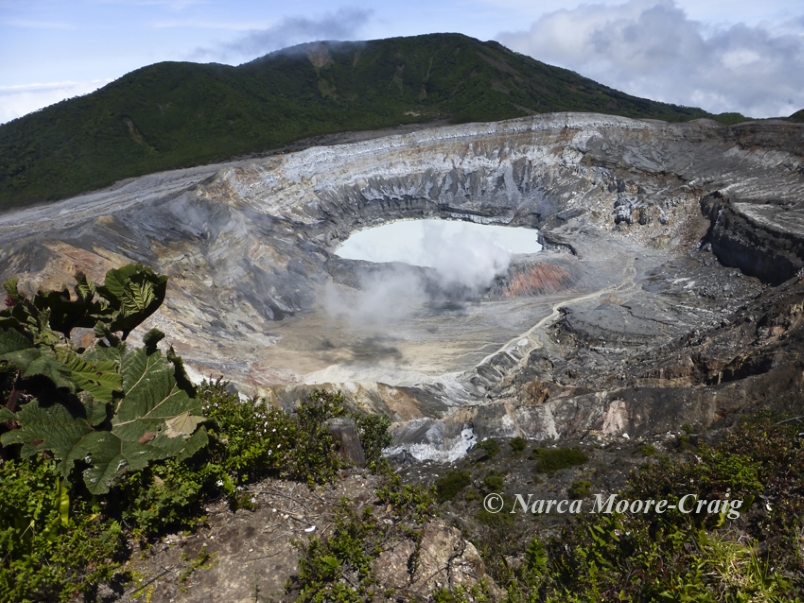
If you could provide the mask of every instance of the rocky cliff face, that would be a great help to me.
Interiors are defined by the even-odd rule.
[[[171,276],[165,307],[145,327],[157,326],[198,375],[223,375],[248,394],[263,394],[274,404],[290,405],[305,390],[327,382],[344,389],[358,405],[388,413],[398,422],[397,437],[402,449],[436,457],[465,449],[467,441],[495,433],[520,434],[535,438],[635,434],[666,429],[680,422],[709,424],[755,401],[763,379],[779,368],[791,374],[784,391],[799,391],[801,376],[790,368],[799,356],[784,353],[797,339],[800,287],[790,281],[803,265],[804,126],[780,121],[726,126],[704,120],[679,125],[587,114],[560,114],[495,123],[443,127],[253,160],[148,176],[61,203],[0,216],[0,270],[4,279],[16,275],[29,288],[61,286],[77,268],[99,280],[106,269],[135,260]],[[434,217],[539,228],[547,248],[542,254],[518,258],[487,292],[453,291],[424,270],[340,260],[332,250],[353,231],[396,219]],[[372,282],[392,291],[402,272],[423,293],[403,304],[394,296],[373,307],[364,303]],[[756,330],[736,329],[746,315]],[[761,359],[751,346],[765,346]]]

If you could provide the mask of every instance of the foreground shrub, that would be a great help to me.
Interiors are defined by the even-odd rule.
[[[38,457],[29,459],[6,461],[0,469],[0,601],[24,603],[30,601],[67,601],[79,593],[91,591],[100,583],[113,581],[125,554],[125,545],[120,524],[103,516],[99,505],[75,497],[62,478],[55,462]]]
[[[0,568],[0,601],[54,601],[82,593],[90,601],[94,587],[111,581],[127,554],[124,544],[124,526],[128,535],[148,540],[168,533],[195,528],[205,521],[204,508],[210,501],[226,496],[233,508],[251,505],[244,484],[271,476],[281,476],[316,484],[332,479],[345,462],[339,458],[325,427],[327,419],[345,414],[341,395],[319,391],[300,403],[298,413],[290,414],[256,401],[241,401],[237,394],[227,391],[227,383],[220,381],[201,385],[202,412],[208,417],[209,445],[189,459],[170,458],[152,462],[143,470],[119,474],[107,495],[93,495],[76,482],[70,491],[55,462],[40,456],[9,461],[0,467],[0,485],[5,493],[0,506]],[[432,498],[421,488],[402,486],[395,474],[381,462],[381,446],[388,441],[388,420],[355,414],[356,423],[363,428],[368,458],[389,473],[385,493],[387,501],[406,513],[422,516],[432,510]]]
[[[209,501],[227,495],[233,508],[250,507],[250,498],[241,486],[269,477],[280,477],[306,482],[313,485],[331,481],[346,464],[338,454],[325,424],[329,418],[346,415],[342,395],[318,390],[300,403],[296,413],[290,414],[257,400],[241,400],[237,393],[229,392],[226,381],[204,382],[200,388],[204,414],[210,419],[208,430],[211,444],[192,458],[181,461],[170,459],[150,465],[146,470],[126,475],[112,493],[119,519],[137,526],[140,535],[151,536],[193,527],[204,519],[204,508]],[[389,440],[387,419],[355,414],[358,427],[363,426],[367,457],[376,463],[381,456],[382,445]]]
[[[156,275],[151,269],[138,264],[108,271],[103,285],[97,287],[82,274],[77,274],[73,296],[68,290],[37,293],[31,301],[18,290],[16,278],[3,283],[7,293],[6,308],[0,311],[0,361],[5,382],[12,385],[1,409],[3,457],[8,458],[17,454],[26,457],[45,452],[61,461],[59,466],[64,479],[68,479],[76,461],[82,462],[85,485],[94,494],[104,494],[121,471],[145,469],[149,462],[169,457],[187,458],[208,444],[203,422],[194,388],[185,376],[182,363],[171,350],[165,355],[155,346],[165,336],[154,328],[144,338],[145,348],[128,349],[124,339],[162,304],[168,277]],[[85,349],[74,344],[70,335],[75,328],[93,329],[94,343]]]
[[[68,291],[39,293],[30,301],[18,291],[15,279],[6,283],[6,308],[0,312],[0,432],[2,436],[0,475],[0,601],[53,601],[82,596],[91,601],[100,582],[111,583],[127,553],[124,536],[148,540],[173,531],[191,529],[203,522],[205,505],[225,495],[233,508],[252,505],[242,485],[273,475],[317,484],[332,480],[346,463],[338,454],[326,422],[347,415],[341,394],[315,391],[290,414],[256,400],[243,401],[221,381],[204,383],[199,390],[188,381],[180,357],[156,349],[164,334],[152,329],[144,338],[144,348],[129,348],[124,341],[130,332],[158,308],[164,298],[166,278],[138,264],[107,272],[105,284],[97,287],[80,274],[72,296]],[[386,473],[385,496],[398,509],[420,518],[432,508],[432,498],[422,489],[403,487],[382,456],[382,448],[390,443],[388,418],[351,412],[360,434],[370,468]],[[86,347],[74,345],[71,333],[76,328],[93,329],[94,342]]]
[[[663,457],[633,473],[619,498],[629,500],[666,500],[675,505],[681,496],[692,493],[705,500],[742,500],[739,519],[724,512],[684,514],[672,509],[662,514],[583,514],[572,520],[559,537],[546,543],[547,558],[538,572],[528,571],[527,563],[518,570],[509,590],[509,600],[650,602],[655,601],[737,602],[748,601],[782,602],[799,601],[804,593],[804,551],[801,546],[804,523],[804,448],[798,435],[799,428],[762,413],[733,427],[716,448],[701,444],[691,461],[680,462]]]

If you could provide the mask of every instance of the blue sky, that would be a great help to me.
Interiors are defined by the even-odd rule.
[[[320,39],[358,40],[439,32],[459,32],[484,40],[494,39],[519,52],[551,64],[569,68],[612,87],[640,96],[703,108],[713,112],[734,111],[757,117],[787,115],[804,107],[804,2],[798,0],[735,1],[683,0],[606,0],[587,3],[529,0],[407,0],[403,3],[355,2],[341,4],[311,0],[287,2],[240,0],[0,0],[0,123],[68,97],[87,93],[137,68],[167,59],[238,64],[291,44]]]

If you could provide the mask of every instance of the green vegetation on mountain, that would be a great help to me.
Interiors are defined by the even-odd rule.
[[[801,123],[804,123],[804,109],[803,109],[794,113],[787,118],[790,121]]]
[[[325,134],[373,129],[446,119],[454,123],[492,121],[548,112],[583,111],[676,121],[712,116],[702,110],[655,102],[621,93],[567,70],[550,66],[509,50],[495,42],[483,42],[458,34],[436,34],[356,43],[318,43],[293,47],[239,66],[166,62],[139,69],[86,96],[67,100],[0,126],[0,205],[2,209],[56,199],[107,186],[123,178],[206,163],[282,147],[294,141]],[[722,119],[728,123],[743,117],[730,114]]]

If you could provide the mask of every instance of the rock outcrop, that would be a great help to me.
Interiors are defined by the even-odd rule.
[[[325,540],[332,536],[334,519],[345,499],[358,518],[366,510],[383,517],[389,517],[373,492],[381,482],[376,476],[353,474],[324,487],[310,489],[307,485],[279,480],[268,480],[248,486],[245,493],[253,502],[254,510],[232,512],[224,502],[210,506],[208,524],[194,533],[168,536],[165,541],[143,552],[132,565],[137,574],[151,576],[144,584],[132,583],[122,597],[107,592],[109,600],[135,601],[144,596],[154,603],[197,603],[222,600],[240,603],[271,601],[290,603],[298,598],[299,563],[311,539]],[[431,519],[422,524],[401,521],[384,519],[395,527],[393,538],[383,544],[383,551],[373,559],[371,570],[378,592],[375,601],[388,601],[378,593],[393,592],[406,600],[427,600],[440,588],[470,587],[484,580],[493,594],[501,592],[486,574],[485,565],[473,544],[464,538],[459,530],[440,519]],[[191,572],[186,568],[201,555],[208,560]]]

